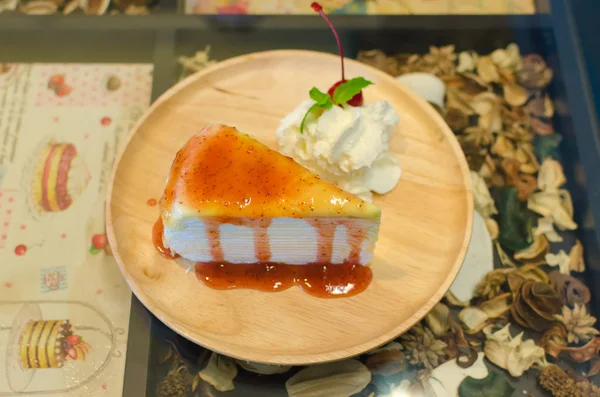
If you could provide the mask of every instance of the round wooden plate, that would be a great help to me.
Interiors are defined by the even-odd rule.
[[[393,105],[402,120],[391,142],[391,151],[401,164],[403,172],[400,182],[392,192],[373,199],[382,210],[381,229],[372,266],[374,279],[366,291],[352,298],[328,299],[313,298],[296,287],[275,294],[248,290],[217,291],[201,285],[192,271],[188,274],[177,264],[158,255],[151,241],[151,229],[158,216],[158,208],[146,205],[150,198],[160,199],[174,155],[190,137],[206,125],[218,123],[234,126],[272,148],[277,149],[276,130],[280,120],[304,99],[313,85],[324,91],[339,78],[339,58],[329,54],[306,51],[270,51],[233,58],[205,69],[173,87],[155,102],[133,129],[127,145],[114,168],[107,206],[107,228],[110,245],[125,278],[140,301],[156,316],[179,334],[211,350],[236,358],[265,363],[303,365],[340,359],[359,354],[383,344],[405,332],[426,314],[443,296],[456,276],[467,250],[472,227],[473,205],[470,177],[464,156],[452,132],[432,107],[396,82],[391,76],[355,61],[346,61],[347,77],[362,76],[376,84],[364,90],[365,101],[386,100]]]

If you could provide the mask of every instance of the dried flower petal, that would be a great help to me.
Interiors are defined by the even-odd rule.
[[[538,226],[534,230],[534,236],[541,235],[545,235],[549,242],[562,242],[563,238],[556,232],[553,226],[553,222],[551,218],[538,218]]]
[[[567,275],[571,274],[570,273],[570,262],[569,257],[564,250],[560,250],[558,254],[550,253],[546,254],[546,261],[549,266],[554,267],[558,266],[560,273]]]
[[[510,267],[517,267],[517,264],[512,259],[502,248],[501,244],[498,242],[496,242],[495,246],[499,256],[501,262],[503,266]]]
[[[473,189],[474,202],[475,210],[484,218],[488,218],[495,214],[499,213],[498,212],[495,206],[494,201],[491,196],[486,184],[482,177],[477,173],[471,170],[472,191]]]
[[[522,65],[520,51],[519,46],[514,43],[510,43],[506,49],[498,49],[491,53],[490,57],[494,64],[501,68],[505,69],[509,71],[514,71],[520,69]]]
[[[573,207],[570,194],[566,189],[561,189],[557,191],[545,191],[534,193],[528,198],[527,208],[545,217],[551,217],[556,225],[561,229],[575,230],[577,228],[577,224],[573,221]]]
[[[564,174],[562,165],[557,161],[550,158],[543,159],[538,176],[538,184],[540,189],[544,191],[558,191],[560,187],[566,183],[566,178]]]
[[[428,328],[419,323],[400,337],[400,343],[404,346],[406,356],[410,358],[410,363],[414,365],[422,364],[425,368],[430,369],[438,366],[445,355],[444,351],[447,346],[446,343],[436,338],[432,331]]]
[[[469,99],[460,90],[450,87],[447,87],[446,100],[446,107],[458,109],[468,116],[475,114],[475,112],[469,103]]]
[[[480,126],[472,126],[474,127],[469,127],[464,130],[463,134],[459,136],[459,140],[473,143],[478,146],[487,146],[491,144],[493,140],[493,135],[491,131]]]
[[[468,307],[463,309],[459,312],[458,316],[460,320],[466,327],[467,333],[472,334],[476,333],[482,330],[487,324],[489,317],[484,311],[476,307]]]
[[[371,373],[368,368],[359,361],[354,359],[349,359],[345,360],[305,367],[286,381],[286,389],[290,397],[311,397],[350,396],[363,390],[371,382]]]
[[[458,54],[458,61],[457,72],[470,72],[474,70],[476,66],[478,57],[477,53],[473,51],[464,51]]]
[[[199,371],[198,375],[201,379],[215,387],[219,391],[224,392],[234,389],[233,379],[237,376],[237,367],[234,360],[228,357],[220,355],[214,352],[213,352],[206,366],[203,370]]]
[[[493,326],[488,326],[483,330],[486,337],[484,352],[486,356],[491,362],[504,369],[508,370],[512,376],[518,377],[534,365],[542,368],[549,364],[546,362],[544,349],[536,345],[533,340],[522,341],[523,333],[520,334],[513,338],[510,333],[510,324],[507,324],[505,327],[493,333]]]
[[[477,285],[475,289],[475,296],[482,297],[487,299],[491,299],[501,294],[502,290],[502,286],[507,280],[507,275],[511,269],[494,269],[485,276]]]
[[[564,305],[572,307],[576,304],[587,304],[591,299],[591,295],[587,286],[577,279],[571,276],[563,274],[558,271],[553,271],[549,273],[549,280],[554,289],[558,292]]]
[[[398,373],[406,369],[406,360],[403,352],[399,350],[383,350],[369,356],[366,361],[365,364],[370,371],[374,375],[390,376]]]
[[[504,83],[503,86],[504,98],[509,105],[518,107],[524,105],[530,97],[531,94],[525,89],[518,84]]]
[[[442,303],[437,303],[434,307],[425,317],[425,321],[427,325],[432,331],[436,336],[440,336],[446,333],[450,327],[449,323],[450,313],[449,309],[446,305]]]
[[[561,308],[562,302],[558,294],[550,285],[532,281],[533,280],[523,280],[522,282],[516,283],[515,275],[511,274],[508,279],[514,294],[511,310],[511,314],[516,323],[524,327],[538,331],[542,331],[550,327],[554,319],[554,315],[559,313]]]
[[[562,310],[562,314],[556,315],[555,316],[565,327],[568,333],[567,337],[568,343],[576,343],[589,341],[593,336],[600,334],[600,332],[593,327],[597,320],[587,312],[585,305],[579,305],[575,304],[572,310],[568,306],[563,306]]]
[[[527,109],[530,114],[537,118],[549,118],[553,117],[554,113],[554,107],[552,102],[548,95],[540,96],[538,95],[531,100],[527,105]]]
[[[493,63],[492,59],[488,56],[478,57],[476,64],[477,73],[486,83],[499,82],[500,80],[500,76],[497,69],[496,65]]]
[[[543,234],[541,235],[535,236],[533,244],[523,250],[516,252],[514,256],[515,260],[532,260],[539,259],[543,260],[549,249],[549,244],[547,238]]]
[[[497,318],[501,316],[510,310],[512,297],[512,293],[506,293],[484,302],[480,305],[480,309],[491,319]]]
[[[540,341],[540,345],[545,349],[546,353],[556,359],[558,358],[563,349],[563,348],[567,346],[567,332],[562,324],[555,324],[545,332],[542,336]]]
[[[578,239],[575,244],[571,249],[569,253],[569,270],[577,272],[585,272],[585,266],[583,254],[584,255],[583,246]]]
[[[535,142],[534,149],[537,158],[541,161],[546,158],[550,157],[558,161],[561,158],[559,150],[560,144],[562,140],[562,135],[556,133],[546,136],[538,136]]]
[[[490,236],[491,240],[495,240],[498,238],[499,232],[499,227],[497,223],[494,219],[490,218],[486,218],[485,221],[486,227]]]
[[[493,154],[495,154],[503,158],[515,158],[515,147],[513,143],[507,138],[501,135],[497,139],[493,145],[491,150]]]

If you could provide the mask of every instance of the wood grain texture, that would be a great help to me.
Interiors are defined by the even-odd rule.
[[[346,61],[348,77],[362,76],[376,83],[364,91],[366,101],[388,100],[402,118],[391,144],[391,151],[402,166],[403,176],[394,191],[373,200],[382,210],[381,230],[372,265],[374,280],[366,292],[352,298],[332,299],[313,298],[295,287],[280,293],[263,293],[251,290],[216,291],[203,286],[192,272],[188,274],[174,262],[163,259],[156,252],[151,241],[151,228],[158,216],[158,208],[146,206],[147,199],[160,197],[174,156],[192,134],[208,124],[222,123],[234,126],[272,148],[277,149],[275,131],[281,118],[308,96],[309,89],[314,86],[324,91],[339,78],[339,59],[332,55],[307,51],[271,51],[238,57],[219,63],[188,78],[171,89],[158,99],[133,129],[127,145],[114,168],[107,203],[107,232],[115,257],[128,284],[143,304],[162,321],[181,335],[212,350],[241,359],[274,364],[309,364],[334,360],[356,355],[383,344],[407,330],[426,314],[444,295],[458,272],[467,249],[471,233],[473,206],[468,168],[461,150],[451,131],[433,108],[402,87],[391,77],[377,70],[354,61]]]

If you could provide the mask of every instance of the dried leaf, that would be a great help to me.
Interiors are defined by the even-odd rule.
[[[529,263],[534,263],[538,264],[545,260],[545,256],[549,250],[549,244],[547,238],[542,234],[534,237],[534,241],[532,245],[525,249],[520,251],[516,252],[514,256],[515,259],[521,261],[525,260]]]
[[[586,362],[597,356],[600,349],[600,337],[595,337],[589,342],[585,345],[580,347],[574,348],[570,348],[568,347],[563,349],[564,352],[567,352],[572,360],[578,363]]]
[[[486,314],[488,318],[492,319],[497,318],[501,316],[510,310],[511,305],[512,293],[506,293],[484,302],[480,305],[480,309]]]
[[[462,73],[463,72],[470,72],[474,70],[476,66],[478,57],[477,53],[473,51],[464,51],[458,54],[458,62],[457,71]]]
[[[453,132],[457,133],[463,131],[469,124],[468,116],[463,110],[456,108],[447,108],[444,114],[444,118],[446,122]]]
[[[553,117],[554,113],[554,107],[552,102],[548,95],[540,96],[538,95],[531,100],[527,105],[527,109],[529,113],[533,116],[537,118],[549,118]]]
[[[545,284],[549,282],[549,279],[546,273],[542,270],[536,265],[532,264],[528,264],[523,266],[522,266],[515,271],[515,275],[516,274],[525,279]]]
[[[531,219],[522,212],[518,198],[519,192],[516,188],[512,187],[498,188],[498,196],[497,203],[499,212],[498,221],[500,228],[500,233],[498,239],[502,246],[514,251],[520,251],[530,246],[533,242]]]
[[[477,73],[486,83],[499,82],[500,80],[500,76],[497,69],[496,65],[493,63],[492,59],[488,56],[484,56],[477,59],[476,66]]]
[[[585,272],[584,253],[583,246],[578,239],[575,244],[571,249],[568,255],[569,257],[569,270],[577,272]]]
[[[509,283],[514,294],[511,310],[511,314],[514,320],[521,326],[538,331],[543,331],[551,327],[554,319],[554,315],[560,313],[562,302],[556,291],[549,285],[524,279],[521,283],[516,283],[515,275],[511,274],[509,277]]]
[[[544,191],[535,193],[530,196],[527,203],[527,208],[545,217],[551,217],[556,225],[561,229],[575,230],[577,228],[577,224],[573,221],[573,206],[570,193],[566,189],[561,189],[557,191]]]
[[[450,327],[449,323],[450,311],[446,305],[442,303],[437,303],[434,307],[425,317],[425,321],[427,325],[432,331],[438,337],[446,333]]]
[[[494,219],[490,218],[486,218],[485,221],[486,227],[489,233],[492,240],[496,240],[498,238],[499,232],[499,227],[497,223]]]
[[[502,130],[501,103],[499,98],[493,92],[485,92],[475,96],[470,102],[471,106],[480,117],[478,123],[479,127],[485,130],[497,133]]]
[[[545,235],[549,242],[562,242],[563,238],[556,232],[553,226],[553,222],[551,218],[538,218],[538,226],[534,230],[534,236],[541,235]]]
[[[487,324],[489,317],[484,311],[476,307],[468,307],[463,309],[459,312],[458,316],[460,320],[465,326],[467,330],[467,333],[472,334],[476,333],[482,330]]]
[[[539,161],[542,161],[546,158],[552,158],[560,162],[561,157],[559,149],[560,144],[562,140],[562,135],[555,133],[547,136],[538,136],[535,141],[534,148],[535,153]]]
[[[476,379],[469,376],[460,384],[458,391],[458,397],[510,397],[514,391],[514,387],[511,386],[502,375],[490,371],[487,377],[483,379]]]
[[[587,304],[591,299],[591,295],[587,286],[577,279],[571,276],[563,274],[558,271],[553,271],[549,273],[549,279],[550,283],[560,296],[563,303],[564,304],[572,308],[575,304]]]
[[[354,359],[347,359],[347,360],[315,365],[304,368],[290,378],[286,382],[286,387],[289,397],[328,397],[332,396],[347,397],[360,392],[371,382],[371,373],[368,368],[359,361]]]
[[[507,324],[505,327],[493,333],[493,326],[488,326],[483,330],[486,337],[484,352],[489,361],[506,370],[513,376],[518,377],[534,365],[542,368],[547,365],[544,349],[536,345],[533,340],[522,341],[523,332],[513,338],[510,333],[510,324]]]
[[[237,375],[237,367],[234,360],[228,357],[220,355],[214,352],[213,352],[205,368],[199,371],[198,375],[201,379],[215,387],[219,391],[223,392],[235,389],[233,382],[234,379]]]
[[[248,371],[263,375],[267,375],[280,374],[288,372],[291,368],[291,366],[277,365],[272,365],[253,362],[241,360],[236,360],[239,366]]]
[[[457,109],[461,111],[468,116],[476,114],[472,108],[467,97],[460,91],[452,87],[448,87],[446,95],[446,108],[452,108]]]
[[[510,72],[513,72],[521,68],[522,64],[519,46],[514,43],[510,43],[506,49],[498,49],[490,54],[491,61],[500,68],[505,69]]]
[[[503,265],[503,266],[512,267],[516,267],[518,266],[507,253],[503,250],[501,245],[500,243],[496,241],[495,246],[499,256],[500,260]]]
[[[524,88],[517,84],[506,83],[503,84],[504,98],[509,105],[518,107],[525,104],[529,98],[531,94]]]
[[[406,361],[404,353],[399,350],[383,350],[369,356],[366,361],[365,364],[373,375],[390,376],[406,370]]]
[[[516,154],[514,144],[507,138],[501,135],[496,139],[496,140],[491,149],[492,153],[497,155],[503,158],[514,158]]]
[[[494,201],[491,196],[486,184],[484,180],[477,172],[471,171],[471,178],[474,201],[475,210],[485,219],[490,217],[498,212],[495,206]]]
[[[534,174],[539,171],[540,166],[533,152],[532,144],[526,143],[520,144],[515,153],[515,158],[521,163],[520,166],[519,171],[529,174]]]
[[[448,303],[453,306],[464,307],[465,307],[469,306],[469,302],[464,302],[460,300],[449,290],[446,293],[445,297]]]
[[[543,159],[538,176],[538,185],[541,190],[549,192],[557,192],[560,188],[560,187],[566,183],[566,178],[564,174],[562,165],[557,161],[550,158]]]
[[[545,349],[546,353],[556,359],[558,358],[563,349],[563,348],[567,346],[567,334],[566,330],[562,324],[555,324],[544,333],[541,338],[540,342],[541,346]]]

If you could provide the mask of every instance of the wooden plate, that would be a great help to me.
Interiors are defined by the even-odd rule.
[[[222,123],[234,126],[272,148],[277,148],[275,131],[281,119],[304,99],[313,85],[324,91],[339,78],[339,57],[328,54],[305,51],[272,51],[241,56],[219,63],[192,76],[172,88],[155,102],[133,129],[128,143],[114,169],[107,204],[107,227],[110,244],[126,280],[141,302],[156,316],[179,334],[207,348],[239,359],[276,364],[309,364],[339,359],[359,354],[389,341],[413,326],[442,298],[458,272],[468,246],[472,224],[473,205],[468,168],[461,150],[451,131],[432,107],[406,90],[391,77],[373,68],[354,61],[346,61],[348,77],[362,76],[376,83],[364,91],[366,101],[388,100],[402,118],[390,147],[404,170],[400,182],[393,191],[374,200],[382,210],[381,229],[372,266],[375,279],[366,291],[352,298],[332,299],[313,298],[296,287],[277,293],[264,293],[251,290],[216,291],[203,286],[192,272],[188,274],[175,263],[158,256],[151,242],[151,231],[159,210],[146,204],[150,198],[160,198],[174,156],[192,134],[207,124]]]

